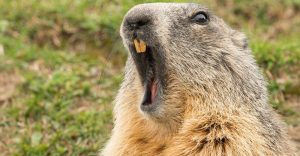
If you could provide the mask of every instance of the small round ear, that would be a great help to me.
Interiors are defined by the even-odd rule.
[[[237,31],[233,31],[231,35],[231,39],[234,44],[239,47],[243,49],[247,49],[248,47],[248,40],[245,34],[241,32]]]

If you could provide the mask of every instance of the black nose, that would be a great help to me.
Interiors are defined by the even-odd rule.
[[[135,17],[130,16],[132,17],[127,17],[126,21],[128,26],[130,30],[135,30],[140,29],[145,26],[149,23],[149,18],[146,16],[133,16]]]

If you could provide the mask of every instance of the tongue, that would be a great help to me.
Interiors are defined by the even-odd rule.
[[[142,105],[148,105],[152,104],[152,103],[157,95],[157,83],[156,81],[152,81],[147,85],[146,85],[144,97],[142,103]]]
[[[153,103],[155,96],[156,98],[157,92],[157,82],[156,81],[152,81],[150,88],[151,86],[151,100]]]

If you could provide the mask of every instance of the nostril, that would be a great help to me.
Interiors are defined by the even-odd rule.
[[[128,26],[132,29],[139,29],[144,26],[148,24],[149,20],[147,19],[146,19],[142,18],[144,19],[139,19],[127,20],[127,22]]]
[[[148,22],[148,20],[144,19],[143,20],[139,20],[137,23],[138,26],[140,27],[146,25]]]

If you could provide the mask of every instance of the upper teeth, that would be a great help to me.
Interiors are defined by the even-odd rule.
[[[134,39],[134,42],[135,48],[137,52],[138,53],[142,53],[146,51],[146,43],[142,40]]]

